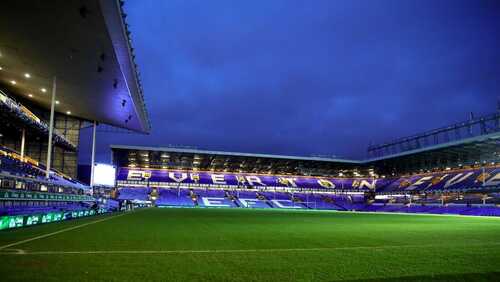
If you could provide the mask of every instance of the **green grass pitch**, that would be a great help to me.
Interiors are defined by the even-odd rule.
[[[109,281],[324,281],[347,280],[396,281],[500,281],[500,218],[349,213],[343,212],[225,209],[166,209],[150,208],[126,213],[114,214],[0,232],[0,280]]]

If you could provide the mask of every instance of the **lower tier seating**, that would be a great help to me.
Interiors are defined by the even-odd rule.
[[[339,195],[323,193],[299,193],[251,191],[247,190],[231,191],[207,189],[187,189],[159,188],[156,206],[207,207],[250,208],[308,209],[348,211],[380,212],[417,213],[492,216],[500,216],[500,208],[493,204],[479,204],[473,205],[456,203],[444,205],[434,202],[411,204],[400,202],[391,203],[387,201],[375,201],[368,205],[362,195]],[[121,188],[121,197],[126,198],[135,197],[143,199],[151,192],[148,188]],[[134,189],[133,193],[128,190]]]

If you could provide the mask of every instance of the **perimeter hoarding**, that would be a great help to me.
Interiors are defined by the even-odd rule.
[[[53,212],[40,214],[26,215],[8,216],[4,216],[0,217],[0,230],[28,226],[36,225],[46,223],[61,221],[70,219],[83,217],[90,216],[97,214],[101,214],[106,212],[106,209],[100,209],[98,210],[83,210],[67,212]]]

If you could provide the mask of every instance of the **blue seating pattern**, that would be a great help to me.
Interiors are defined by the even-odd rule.
[[[183,189],[177,189],[159,188],[158,193],[158,198],[156,201],[156,206],[174,206],[189,207],[193,207],[196,205],[191,198],[190,191]]]
[[[303,209],[331,210],[346,211],[381,212],[416,213],[496,216],[500,216],[500,208],[493,204],[480,205],[454,204],[442,205],[431,199],[427,204],[423,202],[416,204],[405,204],[401,202],[392,203],[382,200],[378,200],[370,204],[366,203],[363,195],[330,194],[322,193],[301,193],[250,191],[246,190],[230,191],[207,189],[190,189],[158,188],[157,206],[188,207],[193,207],[197,206],[204,207],[253,208]],[[127,195],[139,195],[138,198],[144,199],[148,192],[150,192],[149,188],[125,188],[125,191],[137,189]]]
[[[121,200],[136,200],[145,201],[149,200],[150,196],[149,195],[153,189],[149,188],[144,188],[140,187],[138,188],[120,188],[118,191],[118,199]]]

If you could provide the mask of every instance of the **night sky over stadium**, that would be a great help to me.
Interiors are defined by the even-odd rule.
[[[476,115],[495,112],[500,93],[500,1],[420,0],[411,1],[257,0],[248,1],[190,0],[148,1],[126,1],[125,8],[144,88],[146,103],[152,123],[152,132],[150,136],[98,133],[98,161],[109,161],[109,144],[164,146],[169,144],[192,146],[201,149],[295,155],[334,155],[347,158],[365,158],[367,144],[381,142],[467,119],[471,111]],[[82,137],[82,152],[89,151],[90,136],[87,131]],[[81,161],[89,162],[85,153]]]

